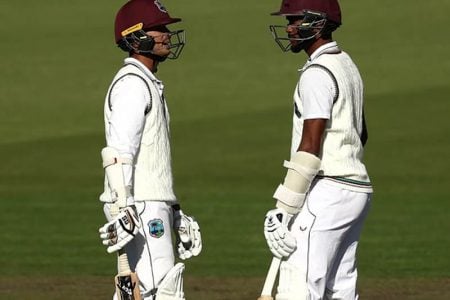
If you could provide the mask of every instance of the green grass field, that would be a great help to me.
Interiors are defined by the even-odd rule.
[[[124,55],[113,44],[113,22],[116,11],[125,0],[57,0],[35,1],[0,1],[1,34],[0,87],[0,154],[2,158],[0,180],[0,299],[110,299],[115,268],[114,256],[107,255],[97,236],[97,229],[104,221],[98,196],[102,188],[103,172],[99,153],[103,145],[103,103],[106,90]],[[183,17],[183,23],[174,27],[187,29],[188,44],[179,60],[164,63],[157,75],[164,81],[171,114],[173,160],[176,192],[185,210],[196,216],[202,227],[205,249],[200,257],[187,262],[185,289],[189,300],[254,299],[258,296],[270,259],[262,232],[263,215],[273,204],[270,196],[284,175],[282,161],[289,156],[293,89],[306,56],[281,53],[269,35],[268,24],[284,24],[284,19],[268,16],[279,7],[279,0],[251,1],[164,0],[171,15]],[[449,174],[450,132],[449,111],[450,42],[448,36],[450,1],[434,0],[414,4],[406,0],[341,0],[344,24],[335,36],[342,48],[351,54],[358,65],[365,81],[369,142],[366,148],[366,163],[376,190],[371,213],[366,223],[359,249],[360,299],[450,299]]]

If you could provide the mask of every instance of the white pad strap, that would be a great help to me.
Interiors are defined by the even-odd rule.
[[[284,161],[283,166],[289,169],[295,170],[297,172],[310,181],[315,177],[317,173],[317,169],[309,168],[305,166],[303,166],[294,162],[288,161]]]
[[[287,212],[292,215],[296,213],[303,207],[306,196],[306,194],[297,193],[280,184],[272,197],[280,201],[276,204],[278,208],[283,208]]]
[[[177,263],[166,275],[158,287],[156,295],[156,300],[185,300],[184,296],[183,287],[183,273],[185,266],[183,263]]]
[[[109,166],[116,164],[123,164],[132,165],[132,160],[130,159],[119,157],[111,157],[113,158],[109,158],[103,159],[103,168],[107,168]]]

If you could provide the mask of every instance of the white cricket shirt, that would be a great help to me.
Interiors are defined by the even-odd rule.
[[[133,187],[135,201],[153,200],[158,201],[176,201],[173,189],[173,182],[171,166],[170,136],[169,129],[169,114],[164,95],[164,85],[145,65],[133,58],[126,58],[123,66],[116,75],[109,89],[106,97],[104,110],[106,142],[108,146],[117,149],[121,157],[133,160],[133,166],[123,165],[125,184]]]
[[[372,192],[372,187],[365,167],[362,161],[363,155],[363,147],[361,139],[363,118],[363,84],[358,69],[348,55],[339,49],[336,42],[330,42],[318,48],[310,57],[304,67],[300,70],[302,73],[296,88],[294,95],[293,133],[292,138],[291,153],[295,153],[298,149],[301,139],[304,119],[327,119],[327,124],[323,137],[320,154],[321,166],[317,177],[322,177],[348,189],[365,192]]]

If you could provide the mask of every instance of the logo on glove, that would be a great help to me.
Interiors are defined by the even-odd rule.
[[[155,238],[159,238],[163,236],[164,234],[164,228],[163,221],[160,219],[153,219],[148,222],[149,230],[150,235]]]

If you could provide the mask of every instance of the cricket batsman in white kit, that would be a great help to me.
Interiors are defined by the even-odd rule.
[[[173,234],[176,238],[176,246],[179,258],[184,260],[199,254],[202,248],[200,230],[197,222],[191,217],[184,214],[174,193],[171,160],[169,124],[169,113],[164,93],[164,85],[155,75],[158,65],[167,59],[177,59],[185,43],[184,30],[169,31],[167,25],[181,21],[181,19],[170,17],[165,7],[157,0],[131,0],[124,4],[117,13],[115,21],[115,40],[118,46],[129,54],[122,67],[113,79],[106,96],[104,108],[106,147],[102,150],[103,166],[105,170],[105,180],[104,193],[100,196],[108,222],[99,229],[101,238],[109,253],[118,252],[120,262],[124,256],[130,272],[137,275],[138,283],[116,281],[115,299],[178,300],[184,300],[183,277],[184,263],[175,264]],[[133,294],[130,290],[135,288],[138,291]],[[122,271],[119,264],[119,276]]]
[[[309,57],[305,65],[300,69],[301,75],[294,92],[293,132],[290,160],[283,162],[288,171],[284,181],[275,191],[276,207],[267,213],[264,225],[264,233],[269,247],[274,256],[281,259],[279,283],[276,296],[276,300],[331,299],[353,300],[358,298],[356,287],[357,276],[356,252],[361,230],[369,208],[373,190],[363,159],[363,149],[368,137],[363,113],[363,84],[359,71],[347,53],[342,50],[332,38],[332,34],[341,24],[341,11],[337,0],[283,0],[279,11],[271,15],[286,17],[288,26],[270,25],[273,37],[282,50],[297,53],[303,50]]]

